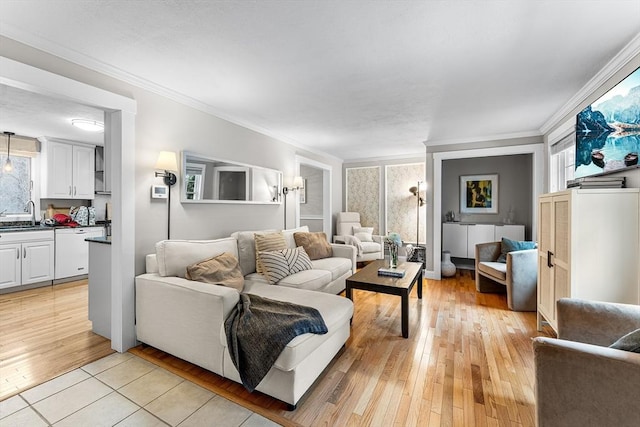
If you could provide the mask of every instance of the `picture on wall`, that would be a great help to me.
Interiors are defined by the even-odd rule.
[[[470,214],[498,213],[498,174],[488,174],[486,175],[469,175],[460,177],[460,212]]]

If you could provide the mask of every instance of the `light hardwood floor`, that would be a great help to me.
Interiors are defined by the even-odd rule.
[[[88,288],[87,279],[53,286],[0,295],[0,401],[22,391],[105,356],[113,352],[110,341],[91,332],[91,323],[88,319]]]
[[[299,404],[297,410],[289,412],[283,403],[259,393],[250,394],[239,385],[153,348],[139,346],[130,351],[145,358],[275,421],[285,425],[320,426],[367,425],[398,426],[533,426],[535,418],[534,403],[534,371],[531,338],[539,335],[552,336],[551,328],[537,333],[535,313],[512,312],[507,308],[505,295],[475,293],[475,283],[468,272],[464,271],[455,277],[438,281],[425,280],[423,299],[418,301],[414,288],[410,303],[410,335],[408,339],[401,338],[400,321],[400,298],[362,291],[354,291],[355,309],[351,336],[346,345]]]

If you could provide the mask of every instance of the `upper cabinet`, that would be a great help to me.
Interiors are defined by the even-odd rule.
[[[51,139],[42,139],[42,198],[59,199],[94,199],[94,169],[95,159],[94,146],[78,144],[65,141],[64,142]]]

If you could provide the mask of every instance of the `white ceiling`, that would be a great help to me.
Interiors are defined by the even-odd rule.
[[[540,134],[540,128],[629,42],[640,32],[640,0],[384,1],[128,1],[2,0],[0,4],[0,34],[166,95],[209,112],[292,143],[349,160],[374,157],[424,153],[423,141],[434,144]],[[0,125],[6,129],[13,125],[1,112]]]

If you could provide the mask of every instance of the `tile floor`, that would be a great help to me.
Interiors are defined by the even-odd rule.
[[[220,396],[129,353],[115,353],[106,357],[0,402],[0,427],[25,426],[75,426],[136,426],[214,426],[271,427],[277,424]]]

